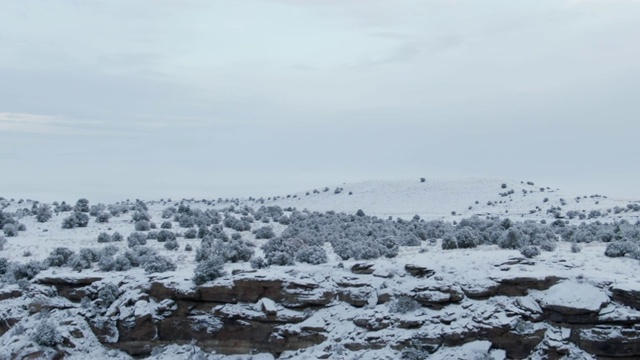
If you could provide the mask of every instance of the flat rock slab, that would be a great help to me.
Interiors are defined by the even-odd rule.
[[[540,306],[545,310],[555,311],[564,315],[571,315],[592,314],[597,313],[610,302],[609,297],[600,289],[591,285],[572,282],[562,282],[548,289],[539,299]]]

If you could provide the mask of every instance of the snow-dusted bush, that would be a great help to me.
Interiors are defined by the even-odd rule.
[[[534,245],[528,245],[526,246],[525,246],[520,249],[520,253],[527,258],[532,258],[536,256],[540,255],[540,248]]]
[[[518,249],[522,247],[526,243],[525,234],[520,230],[512,227],[506,232],[504,234],[498,243],[499,247],[505,249]]]
[[[116,231],[116,232],[113,233],[111,237],[111,241],[116,242],[123,241],[124,239],[123,235]]]
[[[205,260],[200,262],[199,262],[195,269],[193,279],[192,277],[193,282],[197,285],[201,285],[207,282],[215,279],[224,275],[223,267],[224,265],[224,259],[219,256],[215,255]]]
[[[202,242],[202,246],[196,250],[196,261],[202,261],[217,256],[221,258],[225,261],[233,262],[246,261],[250,260],[254,253],[253,244],[247,241],[240,239],[233,239],[229,241],[225,241],[207,236]]]
[[[140,220],[135,223],[135,230],[138,231],[149,231],[150,229],[150,222],[146,220]]]
[[[49,205],[45,204],[41,204],[37,209],[36,212],[35,217],[36,215],[36,220],[41,223],[47,222],[52,216],[52,211]]]
[[[4,248],[8,241],[7,240],[4,236],[0,235],[0,251],[3,250],[4,250]]]
[[[76,227],[86,227],[89,222],[89,217],[86,213],[76,211],[68,217],[63,220],[62,227],[64,229],[72,229]]]
[[[192,228],[193,229],[189,229],[183,233],[185,234],[184,235],[185,239],[195,239],[197,236],[198,232],[197,230]]]
[[[51,267],[60,267],[66,265],[68,260],[75,253],[69,249],[65,247],[57,247],[52,251],[47,259],[46,258],[46,263]]]
[[[157,235],[157,241],[160,242],[164,242],[170,240],[175,240],[176,238],[175,234],[169,230],[163,229],[164,230],[160,230]]]
[[[37,344],[41,346],[49,347],[53,347],[61,343],[63,339],[61,335],[51,320],[45,319],[38,324],[31,336],[32,340]]]
[[[228,216],[223,220],[223,225],[228,228],[234,229],[234,230],[242,232],[243,231],[247,231],[251,230],[251,225],[248,221],[244,220],[238,219],[232,216]]]
[[[465,226],[456,230],[455,235],[457,242],[458,248],[474,248],[478,245],[479,241],[479,237],[477,233],[473,228]]]
[[[179,247],[179,245],[176,239],[168,239],[164,244],[164,248],[168,250],[177,250]]]
[[[87,199],[83,198],[82,198],[78,200],[77,200],[76,204],[74,207],[74,211],[79,212],[87,213],[90,211],[89,202]]]
[[[91,216],[97,217],[100,213],[104,212],[107,208],[104,204],[100,203],[95,205],[90,206],[89,213],[90,217]]]
[[[98,223],[108,223],[111,217],[111,216],[109,213],[105,212],[101,212],[96,215],[96,220],[94,220]]]
[[[184,250],[187,251],[191,251],[193,250],[191,245],[189,244],[186,245]]]
[[[406,296],[399,296],[392,301],[389,306],[389,311],[392,313],[403,313],[412,312],[421,308],[421,305],[415,300],[410,297]]]
[[[104,243],[111,242],[112,240],[112,236],[105,232],[103,232],[99,234],[97,240],[100,243]]]
[[[637,245],[631,243],[627,241],[616,241],[608,244],[605,250],[605,256],[610,257],[624,257],[625,255],[633,253],[637,249]]]
[[[251,268],[256,269],[261,269],[267,267],[267,265],[265,261],[262,257],[255,257],[257,258],[253,258],[250,260],[250,264]]]
[[[163,210],[162,213],[161,217],[164,219],[168,219],[172,218],[177,211],[178,210],[174,207],[168,207]]]
[[[146,236],[147,240],[157,240],[158,234],[158,232],[156,231],[149,231]]]
[[[99,301],[99,305],[105,309],[112,305],[119,296],[119,291],[118,287],[114,284],[110,283],[106,283],[99,289],[97,297]]]
[[[131,259],[126,255],[128,254],[123,254],[116,256],[113,260],[113,266],[112,270],[115,271],[125,271],[129,270],[134,266],[131,261]]]
[[[275,235],[275,234],[272,227],[270,226],[264,226],[253,231],[256,237],[256,239],[270,239],[276,236]]]
[[[578,243],[574,242],[571,245],[571,252],[573,253],[577,253],[581,252],[582,248]]]
[[[300,248],[304,245],[303,242],[298,239],[290,239],[279,237],[268,240],[262,247],[265,255],[265,262],[269,265],[290,265],[294,264],[295,255]]]
[[[296,261],[301,262],[307,263],[315,265],[326,263],[328,260],[326,252],[322,247],[313,245],[315,246],[306,246],[299,250],[296,254]]]
[[[138,246],[146,245],[147,241],[147,237],[145,233],[139,232],[135,232],[133,233],[132,233],[127,237],[128,247],[132,248]]]
[[[151,258],[147,259],[147,261],[142,265],[144,269],[146,274],[153,273],[160,273],[168,271],[175,271],[177,268],[175,264],[168,258],[160,255],[156,255]]]
[[[47,267],[41,263],[34,260],[27,263],[21,264],[16,263],[12,263],[9,270],[13,275],[14,280],[24,279],[31,280],[42,270]]]
[[[6,237],[14,237],[18,236],[19,232],[19,228],[17,224],[10,223],[12,224],[8,224],[4,225],[2,229]]]
[[[97,253],[98,260],[106,256],[112,256],[116,254],[119,250],[117,246],[113,245],[107,245],[100,249]]]
[[[172,227],[172,223],[169,221],[164,221],[162,222],[160,227],[163,229],[171,229]]]
[[[146,211],[142,210],[143,211],[135,211],[132,215],[132,221],[137,222],[142,221],[140,220],[150,221],[151,219],[150,215]]]
[[[458,248],[457,240],[453,234],[445,234],[443,238],[442,237],[442,242],[441,246],[443,250],[447,250],[456,249]]]
[[[9,269],[10,264],[8,260],[9,259],[2,257],[4,258],[0,258],[0,275],[2,275],[6,274]]]

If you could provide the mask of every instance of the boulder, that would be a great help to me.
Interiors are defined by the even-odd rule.
[[[539,300],[539,304],[545,312],[553,312],[565,315],[579,315],[596,314],[611,301],[609,298],[602,290],[591,285],[566,281],[555,285],[541,295]]]
[[[412,264],[406,264],[404,268],[412,276],[420,278],[427,277],[427,278],[433,276],[435,273],[435,271],[427,268]]]
[[[612,300],[616,301],[640,311],[640,283],[635,283],[627,282],[623,283],[615,284],[610,287],[611,295]]]

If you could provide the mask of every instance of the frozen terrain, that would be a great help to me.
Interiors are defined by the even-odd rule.
[[[6,269],[0,292],[0,358],[129,358],[139,356],[159,359],[240,358],[418,359],[427,356],[434,359],[572,358],[637,358],[640,354],[640,332],[635,326],[640,320],[640,283],[635,276],[640,268],[635,252],[627,249],[620,257],[604,256],[610,244],[595,238],[577,243],[556,234],[551,248],[532,258],[523,257],[518,248],[505,248],[497,243],[482,242],[471,248],[443,249],[443,238],[427,236],[412,245],[397,244],[397,255],[345,260],[328,240],[320,245],[328,261],[315,265],[302,262],[253,269],[247,260],[224,264],[224,275],[197,287],[192,280],[197,264],[196,251],[204,242],[198,235],[190,239],[186,231],[200,227],[177,222],[179,211],[163,217],[168,207],[219,216],[221,225],[227,219],[252,218],[248,229],[235,230],[225,225],[223,238],[239,238],[255,245],[251,258],[268,257],[262,247],[271,240],[256,238],[254,231],[269,225],[277,237],[309,217],[312,212],[335,211],[353,215],[360,209],[369,220],[399,218],[419,226],[430,220],[442,220],[451,226],[471,217],[509,219],[513,222],[533,221],[522,229],[553,223],[563,227],[622,223],[625,244],[631,244],[639,214],[635,200],[610,199],[600,194],[578,194],[524,181],[481,179],[427,179],[423,181],[369,182],[328,187],[262,199],[159,200],[137,203],[133,201],[117,204],[127,210],[100,224],[92,215],[86,227],[61,228],[73,211],[54,212],[46,222],[39,222],[30,210],[43,204],[19,199],[0,201],[4,213],[27,228],[7,237],[0,255],[11,263],[50,262],[52,251],[63,246],[78,255],[83,248],[98,251],[109,244],[121,255],[133,250],[127,239],[137,225],[133,218],[138,211],[148,214],[150,227],[139,233],[161,232],[164,221],[172,224],[165,229],[177,236],[178,249],[166,249],[166,242],[148,238],[145,245],[175,264],[175,271],[149,272],[141,265],[122,271],[103,271],[97,262],[76,271],[68,265],[50,266],[28,280],[16,280]],[[265,216],[257,220],[257,208],[278,205],[291,224]],[[98,243],[99,234],[122,233],[123,241]]]

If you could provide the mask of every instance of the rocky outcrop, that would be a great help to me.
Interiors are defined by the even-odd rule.
[[[530,357],[559,358],[578,349],[602,358],[640,358],[640,333],[636,326],[640,321],[637,289],[633,284],[593,285],[544,274],[527,276],[497,271],[498,276],[477,281],[458,283],[436,275],[429,269],[409,265],[396,269],[387,269],[388,276],[376,276],[371,267],[362,266],[362,271],[339,270],[330,276],[303,272],[283,273],[281,277],[268,276],[268,272],[243,272],[197,287],[172,282],[170,278],[151,278],[149,283],[124,277],[110,281],[121,288],[116,298],[108,301],[97,295],[107,282],[97,276],[68,278],[42,277],[34,281],[44,287],[27,308],[26,315],[61,310],[78,313],[101,343],[136,356],[147,356],[158,345],[196,343],[201,349],[222,354],[245,354],[267,352],[277,356],[286,351],[294,351],[325,343],[314,356],[330,358],[336,343],[342,351],[376,350],[388,347],[398,350],[415,348],[427,353],[478,342],[489,342],[493,349],[502,349],[508,358],[525,358]],[[3,302],[17,301],[28,295],[16,288],[6,288],[0,294]],[[19,314],[7,312],[0,323],[0,331],[8,331],[19,319]],[[334,330],[346,328],[347,335],[333,335]],[[56,296],[47,298],[48,292]]]

